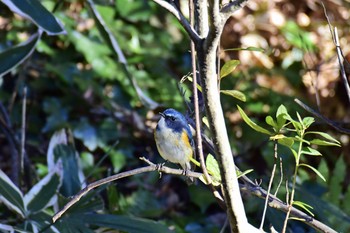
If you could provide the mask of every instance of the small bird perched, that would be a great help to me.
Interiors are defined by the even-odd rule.
[[[158,150],[160,154],[164,159],[173,163],[176,163],[181,165],[185,172],[191,169],[190,159],[192,158],[193,154],[193,150],[192,146],[193,142],[192,134],[189,126],[185,118],[182,114],[177,111],[173,109],[168,109],[161,113],[160,112],[161,118],[158,123],[154,133],[156,145]],[[193,177],[189,179],[193,182]]]

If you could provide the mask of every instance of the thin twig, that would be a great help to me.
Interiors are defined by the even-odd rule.
[[[198,34],[189,23],[187,20],[180,11],[172,2],[170,3],[166,1],[162,0],[152,0],[156,3],[162,7],[167,10],[177,18],[180,23],[184,28],[190,37],[192,41],[196,44],[199,43],[199,42],[201,39]]]
[[[24,164],[25,146],[25,138],[26,120],[26,101],[27,91],[27,87],[24,87],[23,90],[23,94],[22,113],[22,118],[21,135],[21,139],[20,154],[19,158],[20,162],[20,168],[19,170],[20,174],[19,178],[20,177],[24,174]]]
[[[276,196],[282,184],[283,180],[283,166],[282,159],[280,156],[280,180],[277,187],[275,192],[274,195]]]
[[[197,78],[196,60],[196,56],[195,45],[193,41],[191,41],[191,54],[192,66],[193,82],[192,80],[193,88],[193,99],[195,116],[196,138],[197,151],[199,155],[199,159],[204,176],[209,185],[211,185],[212,181],[209,175],[206,167],[205,162],[203,151],[202,139],[201,134],[201,119],[200,115],[198,99]],[[190,21],[192,28],[194,25],[194,12],[193,1],[190,0],[189,3]]]
[[[265,200],[264,208],[261,222],[259,230],[263,231],[263,227],[268,204],[270,194],[272,185],[274,179],[276,168],[277,158],[278,160],[277,150],[278,144],[276,140],[274,143],[274,163],[270,179],[267,192],[267,196]]]
[[[334,33],[335,43],[338,59],[339,64],[341,73],[341,76],[343,80],[343,83],[344,87],[345,87],[349,102],[350,104],[350,88],[346,75],[344,66],[342,60],[342,52],[340,47],[339,38],[338,34],[337,27],[334,28]]]
[[[324,13],[328,23],[329,29],[331,33],[333,40],[334,43],[336,47],[337,55],[339,63],[341,74],[341,78],[342,76],[344,86],[346,90],[347,95],[350,103],[350,88],[346,75],[343,63],[341,61],[342,56],[343,58],[342,52],[340,46],[338,32],[336,27],[335,26],[333,31],[333,27],[328,16],[326,8],[323,2],[320,3],[322,4],[324,11]]]
[[[305,110],[307,111],[316,117],[324,121],[324,122],[332,127],[338,131],[342,133],[349,134],[350,134],[350,130],[345,128],[341,127],[333,121],[325,117],[317,111],[308,106],[298,99],[294,99],[295,102]]]

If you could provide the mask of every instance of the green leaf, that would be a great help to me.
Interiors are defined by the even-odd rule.
[[[278,139],[278,143],[287,147],[290,148],[293,146],[294,142],[294,140],[292,138],[288,137],[285,137]]]
[[[314,139],[310,141],[311,144],[323,146],[336,146],[340,147],[340,144],[339,143],[335,143],[319,139]]]
[[[303,154],[315,156],[322,156],[322,154],[317,150],[310,147],[308,147],[304,148],[301,152]]]
[[[126,162],[126,156],[124,152],[123,154],[123,150],[112,150],[109,152],[109,156],[111,160],[113,165],[113,169],[114,173],[117,173],[125,166]]]
[[[309,128],[310,125],[315,122],[314,118],[312,117],[305,117],[302,122],[303,122],[303,124],[305,128]]]
[[[240,61],[238,60],[231,60],[227,62],[222,66],[222,67],[220,71],[220,77],[221,79],[228,75],[235,70],[235,69],[240,63]]]
[[[206,159],[206,166],[209,174],[213,176],[216,182],[221,182],[221,176],[219,166],[217,161],[214,157],[213,155],[209,154],[208,155]]]
[[[277,110],[276,114],[276,118],[280,117],[278,116],[283,116],[285,115],[290,117],[286,108],[283,104],[282,105],[281,104]]]
[[[27,207],[27,210],[31,212],[29,213],[34,213],[40,211],[49,206],[52,206],[57,201],[57,197],[56,194],[60,184],[60,180],[58,175],[54,172],[52,172],[47,175],[30,189],[30,190],[24,197],[24,202]]]
[[[298,156],[298,154],[294,149],[290,148],[290,150],[291,150],[293,155],[295,159],[296,164],[297,164]]]
[[[98,214],[83,214],[81,217],[82,221],[92,225],[106,228],[110,228],[125,232],[132,233],[171,233],[167,226],[161,223],[151,220],[129,216],[116,215]]]
[[[69,197],[74,195],[81,190],[84,179],[81,168],[80,168],[78,160],[79,159],[74,148],[71,146],[60,144],[55,147],[54,150],[55,161],[62,160],[63,176],[63,180],[62,185],[60,189],[60,193],[66,197]]]
[[[271,116],[267,116],[265,119],[266,123],[271,126],[276,130],[277,129],[277,125],[273,118]]]
[[[20,64],[30,56],[34,51],[37,43],[41,37],[41,34],[42,33],[38,32],[33,35],[26,41],[25,42],[13,47],[6,50],[0,53],[0,76],[4,75],[6,73]]]
[[[49,35],[54,35],[65,34],[66,32],[63,27],[61,22],[52,14],[37,0],[3,0],[2,2],[6,4],[12,11],[20,15],[25,18],[29,19]]]
[[[0,168],[0,203],[2,202],[10,209],[14,211],[22,217],[24,218],[26,215],[26,211],[25,206],[23,200],[23,196],[21,192],[18,188],[2,170]]]
[[[246,97],[242,92],[235,90],[221,90],[220,92],[226,95],[232,96],[233,97],[244,102],[246,101]]]
[[[303,166],[308,168],[315,172],[325,183],[326,181],[326,180],[320,172],[315,168],[310,165],[306,164],[299,164],[299,166]]]
[[[237,178],[239,178],[248,174],[254,171],[254,169],[249,169],[247,170],[242,172],[237,170],[236,169],[237,174]]]
[[[245,122],[253,129],[258,132],[263,133],[268,135],[272,135],[274,134],[269,131],[258,125],[251,120],[250,119],[241,108],[237,105],[238,111],[239,109],[240,114]]]
[[[300,207],[306,211],[312,216],[314,216],[314,214],[309,210],[314,208],[312,206],[300,201],[293,201],[293,205],[298,206]]]
[[[328,140],[335,143],[340,145],[340,142],[327,133],[315,131],[309,131],[305,133],[305,135],[308,134],[314,134],[319,135]]]

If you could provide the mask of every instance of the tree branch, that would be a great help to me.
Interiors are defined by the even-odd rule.
[[[203,45],[197,47],[199,70],[201,75],[204,100],[210,127],[210,131],[213,139],[215,149],[219,163],[221,173],[224,196],[231,229],[234,232],[254,232],[259,230],[249,225],[247,220],[240,192],[236,173],[234,172],[235,166],[233,158],[226,128],[225,121],[221,105],[219,92],[217,88],[217,80],[216,53],[223,28],[225,22],[221,18],[219,10],[219,0],[209,0],[209,14],[210,20],[209,33]]]
[[[101,179],[90,184],[76,194],[60,211],[55,214],[52,218],[53,224],[72,206],[76,203],[87,193],[91,190],[96,188],[100,186],[114,181],[119,179],[135,175],[147,172],[156,171],[163,172],[169,174],[180,175],[184,175],[184,171],[181,169],[175,169],[164,166],[157,165],[151,162],[143,157],[139,158],[144,161],[150,165],[146,167],[136,168],[136,169],[120,173]],[[198,178],[202,177],[202,173],[199,173],[190,171],[186,171],[186,176]]]
[[[236,11],[242,8],[247,4],[248,0],[236,0],[231,2],[230,2],[225,5],[221,8],[220,12],[225,22],[235,11]]]
[[[184,28],[193,42],[196,44],[198,44],[199,43],[201,39],[198,34],[189,23],[188,21],[183,15],[180,11],[175,5],[164,0],[152,0],[156,3],[162,7],[167,10],[177,18],[180,23]]]

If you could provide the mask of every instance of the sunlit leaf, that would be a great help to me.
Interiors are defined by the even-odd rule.
[[[317,156],[322,156],[322,154],[317,150],[310,147],[306,147],[308,148],[304,148],[301,152],[303,154]]]
[[[340,142],[327,133],[315,131],[309,131],[305,133],[305,135],[308,134],[314,134],[319,135],[330,141],[340,145]]]
[[[231,60],[227,62],[222,66],[222,67],[220,71],[220,78],[222,78],[228,75],[235,70],[235,69],[240,63],[240,61],[238,60]]]
[[[278,139],[278,143],[287,147],[290,148],[293,146],[294,142],[295,141],[291,138],[289,137],[283,137]]]
[[[308,128],[311,124],[315,122],[314,118],[312,117],[305,117],[302,122],[304,123],[302,124],[306,127],[304,128]]]
[[[274,120],[271,116],[267,116],[265,119],[266,123],[271,126],[275,129],[277,128],[277,125]]]
[[[310,165],[306,164],[299,164],[299,166],[303,166],[308,168],[312,170],[314,172],[325,182],[326,182],[326,180],[322,174],[315,168]]]
[[[249,169],[242,172],[238,172],[240,171],[236,170],[237,172],[237,178],[239,178],[248,174],[254,171],[254,169]]]
[[[253,129],[258,132],[263,133],[268,135],[272,135],[274,134],[269,131],[258,125],[254,122],[251,120],[250,119],[241,108],[237,105],[238,111],[239,109],[240,114],[245,122]]]
[[[310,141],[311,144],[323,146],[336,146],[340,147],[340,144],[339,143],[335,143],[319,139],[314,139]]]
[[[221,182],[221,176],[219,166],[217,160],[210,154],[209,153],[206,159],[206,166],[209,174],[212,175],[217,182]]]
[[[221,90],[220,92],[226,95],[232,96],[233,97],[244,102],[246,101],[246,97],[242,92],[235,90]]]
[[[314,214],[309,210],[312,209],[313,209],[313,207],[307,204],[300,201],[293,201],[293,205],[299,206],[300,207],[306,211],[312,216],[314,216]]]

